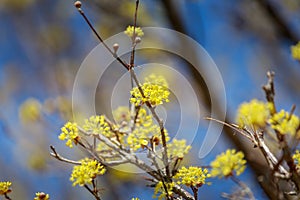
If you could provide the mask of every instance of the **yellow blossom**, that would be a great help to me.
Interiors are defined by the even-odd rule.
[[[124,32],[124,33],[130,37],[131,38],[135,38],[136,36],[141,37],[144,35],[144,34],[141,28],[140,27],[136,27],[134,31],[134,26],[128,26]],[[133,34],[135,33],[135,37],[133,37]]]
[[[147,127],[151,126],[153,124],[152,115],[148,115],[147,112],[148,111],[144,108],[140,108],[138,111],[138,115],[136,121],[136,126],[140,126]]]
[[[113,116],[116,123],[121,124],[125,122],[127,124],[131,119],[130,112],[128,106],[121,106],[117,108],[117,109],[113,111]]]
[[[10,186],[11,188],[12,183],[10,182],[0,182],[0,195],[4,195],[10,193],[11,191]]]
[[[79,135],[79,131],[76,123],[67,122],[61,129],[61,134],[59,135],[59,139],[62,140],[67,140],[66,145],[70,147],[71,148],[73,147],[73,143],[76,144],[78,143]]]
[[[162,181],[159,181],[156,185],[154,191],[154,192],[153,198],[158,198],[158,200],[161,200],[166,199],[167,195],[163,185]],[[173,182],[171,183],[165,183],[165,184],[167,188],[168,196],[171,196],[173,193],[173,188],[175,185],[175,183]]]
[[[167,144],[168,154],[169,158],[178,158],[182,159],[189,151],[191,148],[191,146],[190,145],[186,145],[186,140],[182,139],[182,140],[173,139],[172,142]]]
[[[264,127],[270,114],[271,105],[268,103],[263,102],[256,99],[254,99],[249,102],[242,103],[239,107],[237,112],[236,121],[239,126],[243,127],[245,126]]]
[[[101,134],[107,137],[110,137],[114,135],[112,131],[111,132],[111,128],[107,122],[106,123],[105,116],[103,115],[99,115],[101,116],[96,115],[98,116],[92,116],[88,119],[85,120],[85,125],[84,123],[83,128],[86,132],[94,134]]]
[[[299,150],[296,150],[295,155],[294,153],[293,158],[295,162],[297,168],[300,168],[300,154]]]
[[[219,178],[224,177],[232,176],[235,170],[236,175],[239,175],[245,170],[246,166],[246,160],[244,159],[244,155],[242,151],[237,152],[233,149],[228,149],[224,154],[224,152],[217,156],[215,160],[211,162],[211,168],[212,166],[211,175],[214,177],[218,176]]]
[[[188,168],[184,167],[180,168],[174,177],[174,179],[177,179],[177,184],[183,184],[187,186],[201,187],[204,183],[205,185],[206,178],[209,178],[210,176],[208,169],[205,168],[203,169],[199,167],[196,167],[192,166]]]
[[[29,98],[20,106],[19,111],[19,116],[22,122],[26,123],[29,122],[35,122],[41,118],[41,111],[42,107],[39,101],[33,98]]]
[[[291,115],[287,112],[283,110],[282,110],[279,112],[274,114],[270,120],[269,118],[269,123],[270,123],[272,128],[282,134],[291,134],[293,137],[296,133],[296,131],[298,131],[300,124],[300,119],[295,115]]]
[[[139,198],[135,197],[135,198],[130,199],[132,200],[141,200]]]
[[[82,160],[81,161],[81,165],[77,165],[73,167],[73,170],[70,179],[73,183],[73,186],[76,186],[78,184],[81,186],[92,183],[92,180],[96,178],[97,175],[102,175],[104,174],[106,170],[103,165],[101,165],[98,161],[86,158]]]
[[[127,142],[129,146],[133,151],[137,151],[139,149],[144,147],[148,145],[151,139],[155,138],[156,139],[156,143],[158,146],[161,135],[160,128],[158,125],[154,124],[153,125],[145,127],[144,126],[140,126],[136,127],[134,131],[132,133],[131,132],[127,138]],[[167,142],[170,139],[168,135],[167,130],[165,130],[166,140]]]
[[[34,200],[49,200],[50,198],[49,194],[45,194],[44,192],[37,192],[35,197]]]
[[[291,46],[291,51],[292,57],[296,60],[300,60],[300,42],[299,42],[295,45]]]
[[[137,106],[143,104],[148,101],[151,104],[155,106],[158,105],[163,104],[163,102],[169,102],[169,97],[170,93],[168,89],[168,85],[166,81],[162,76],[157,76],[153,74],[146,78],[145,79],[145,83],[141,84],[141,88],[144,94],[144,98],[140,91],[138,87],[134,87],[131,91],[132,98],[130,99],[131,103],[133,103]]]

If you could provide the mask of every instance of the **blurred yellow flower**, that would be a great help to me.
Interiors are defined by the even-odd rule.
[[[83,129],[87,132],[93,134],[101,134],[107,137],[110,137],[114,135],[112,131],[111,132],[111,128],[105,119],[105,116],[103,115],[95,115],[97,116],[92,116],[88,119],[85,120],[85,124],[83,125]]]
[[[292,57],[296,60],[300,60],[300,41],[295,45],[291,46],[291,51]]]
[[[293,137],[296,133],[296,131],[299,131],[300,123],[300,118],[295,115],[291,115],[287,112],[283,110],[279,111],[281,112],[276,113],[269,119],[269,123],[270,123],[272,128],[282,134],[291,134]]]
[[[116,123],[121,124],[125,122],[126,124],[131,120],[130,111],[128,106],[121,106],[119,107],[113,111],[113,116]]]
[[[190,145],[186,145],[186,140],[182,139],[182,140],[173,139],[172,142],[168,143],[167,145],[168,153],[168,157],[171,158],[178,158],[182,159],[188,153],[191,148],[191,146]]]
[[[0,195],[4,195],[12,191],[11,190],[10,188],[12,184],[11,182],[0,182]]]
[[[144,34],[141,28],[140,27],[136,27],[134,31],[134,26],[128,26],[124,32],[125,34],[132,38],[134,38],[137,36],[140,37],[142,37]],[[133,37],[133,35],[135,32],[135,36]]]
[[[127,142],[129,146],[133,151],[137,151],[138,149],[143,148],[148,145],[151,139],[155,138],[155,142],[157,146],[158,145],[161,137],[160,127],[158,125],[154,124],[153,125],[145,127],[146,126],[140,126],[136,127],[134,131],[128,135],[127,140]],[[165,130],[166,141],[169,141],[170,138],[166,129]]]
[[[19,116],[21,120],[23,123],[34,122],[38,121],[41,117],[41,111],[42,107],[39,101],[33,98],[29,98],[22,104],[21,105],[19,109]]]
[[[49,194],[45,194],[44,192],[37,192],[35,197],[34,200],[49,200],[50,198]]]
[[[218,176],[219,178],[223,177],[227,177],[233,175],[234,170],[237,176],[241,174],[245,170],[246,166],[246,160],[244,159],[244,155],[242,151],[236,152],[236,150],[234,149],[228,149],[224,154],[224,152],[217,156],[215,160],[210,163],[212,164],[210,164],[212,168],[211,172],[211,176],[215,177]]]
[[[154,191],[153,199],[154,198],[158,198],[158,200],[161,200],[166,199],[167,195],[165,189],[164,189],[162,181],[159,181],[156,185]],[[165,183],[167,188],[168,196],[172,195],[173,193],[173,188],[175,185],[175,183],[173,182],[171,183]]]
[[[19,11],[25,9],[26,9],[30,6],[34,4],[37,1],[35,0],[2,0],[1,3],[2,4],[4,4],[0,6],[0,8],[4,7],[6,9],[10,9],[15,11]]]
[[[251,127],[254,126],[255,128],[260,127],[264,127],[270,114],[270,106],[272,106],[268,103],[263,102],[256,99],[254,99],[249,102],[242,103],[239,107],[237,112],[236,119],[236,123],[240,126],[242,127],[247,126]]]
[[[293,158],[298,169],[299,167],[300,169],[300,154],[299,150],[296,150],[295,155],[294,153]]]

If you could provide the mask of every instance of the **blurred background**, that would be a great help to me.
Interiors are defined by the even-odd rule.
[[[13,193],[9,194],[14,199],[33,199],[35,192],[44,191],[54,200],[67,199],[92,199],[91,195],[82,188],[73,187],[69,179],[72,166],[58,161],[49,156],[49,146],[54,145],[59,153],[73,159],[78,159],[83,154],[79,151],[69,150],[57,137],[60,133],[60,127],[68,120],[72,120],[72,90],[76,73],[86,55],[99,43],[73,5],[74,1],[28,0],[0,0],[0,7],[0,177],[0,181],[13,181]],[[276,101],[279,108],[290,110],[292,104],[300,105],[300,63],[292,58],[290,48],[300,40],[300,2],[296,0],[228,0],[224,1],[210,0],[142,0],[140,4],[138,23],[140,27],[151,26],[170,28],[188,35],[202,45],[218,66],[225,85],[227,98],[227,122],[234,122],[235,112],[239,104],[254,98],[265,100],[261,86],[267,82],[266,72],[272,69],[275,73]],[[244,140],[226,128],[217,145],[207,157],[201,160],[198,157],[199,145],[208,123],[199,118],[201,124],[190,155],[187,162],[197,165],[207,165],[219,153],[230,147],[243,150],[249,160],[246,172],[240,177],[253,191],[257,199],[268,199],[272,190],[267,181],[257,178],[264,174],[265,162],[251,146],[245,144]],[[133,17],[135,6],[135,0],[95,0],[91,1],[83,1],[83,8],[104,39],[125,30],[128,25],[133,24]],[[125,174],[110,169],[111,173],[99,179],[104,199],[129,199],[134,196],[143,199],[150,199],[154,189],[144,186],[148,183],[143,179],[143,175]],[[203,116],[209,116],[210,106],[210,97],[204,79],[187,63],[156,51],[138,53],[138,63],[157,62],[163,60],[170,66],[179,66],[181,72],[193,85],[203,108]],[[111,115],[108,109],[111,85],[126,72],[121,66],[107,69],[104,79],[99,81],[96,96],[97,113]],[[199,190],[200,199],[221,199],[222,192],[229,193],[237,191],[236,185],[228,180],[212,179],[212,186],[205,186]],[[169,126],[170,130],[177,128],[174,121]],[[300,115],[298,107],[294,113]]]

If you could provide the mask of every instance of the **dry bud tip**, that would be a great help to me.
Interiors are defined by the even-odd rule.
[[[77,9],[81,8],[82,3],[80,2],[82,1],[76,1],[74,4],[74,5]]]

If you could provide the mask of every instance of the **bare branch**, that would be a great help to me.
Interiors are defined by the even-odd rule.
[[[50,155],[58,160],[68,163],[72,164],[79,165],[82,163],[78,161],[70,160],[68,159],[63,157],[57,153],[55,148],[52,146],[50,146],[50,149],[54,152],[50,152]]]

